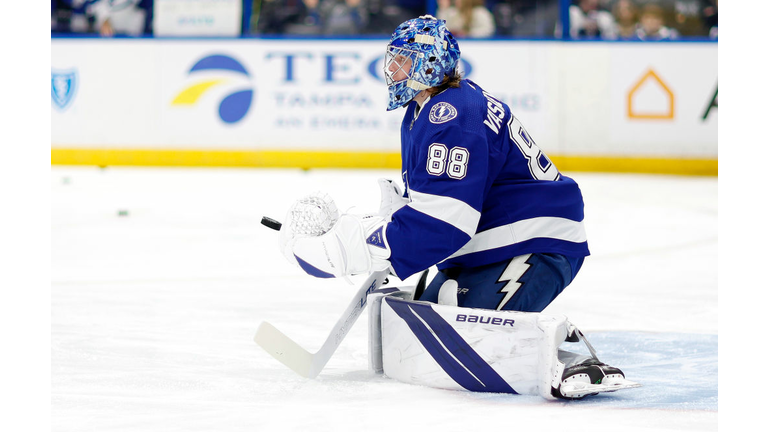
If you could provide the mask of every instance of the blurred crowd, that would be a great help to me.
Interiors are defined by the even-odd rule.
[[[436,0],[432,3],[425,0],[245,0],[243,11],[250,11],[250,20],[247,32],[254,35],[327,35],[331,36],[388,35],[402,21],[430,13],[446,21],[448,28],[459,38],[517,37],[526,38],[550,38],[563,36],[563,25],[560,19],[561,0]],[[572,39],[672,40],[682,37],[705,37],[717,39],[718,0],[570,0],[568,34]],[[51,0],[51,28],[53,33],[90,33],[108,37],[118,34],[136,36],[152,33],[153,0]]]
[[[588,39],[592,38],[630,40],[675,40],[682,36],[706,37],[717,40],[718,0],[575,0],[569,9],[570,21],[570,37],[574,39]]]
[[[132,36],[151,34],[152,30],[153,0],[51,0],[51,31],[57,33],[89,33],[98,34],[105,37],[110,37],[117,34]]]
[[[251,25],[251,33],[268,35],[283,34],[310,35],[338,35],[389,34],[401,22],[427,13],[427,0],[255,0],[252,12]]]

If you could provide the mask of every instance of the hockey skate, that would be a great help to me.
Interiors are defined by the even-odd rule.
[[[604,364],[594,357],[577,364],[566,368],[563,372],[561,383],[557,388],[552,387],[552,395],[559,398],[570,399],[578,399],[603,392],[612,392],[623,389],[640,387],[642,385],[632,381],[626,380],[623,373],[620,369]]]

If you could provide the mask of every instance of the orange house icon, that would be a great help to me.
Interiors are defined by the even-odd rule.
[[[627,98],[627,114],[630,119],[643,119],[670,120],[674,118],[674,93],[659,76],[650,68],[633,87],[629,92]],[[662,107],[657,111],[648,112],[638,111],[635,105],[635,99],[639,91],[647,86],[655,84],[662,90],[666,97],[667,101],[666,106]]]

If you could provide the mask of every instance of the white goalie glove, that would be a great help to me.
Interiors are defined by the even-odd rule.
[[[322,278],[342,277],[389,269],[390,265],[389,261],[390,251],[385,235],[387,222],[381,215],[363,216],[348,214],[340,214],[334,202],[328,195],[316,193],[299,200],[291,207],[279,235],[279,244],[282,252],[289,261],[297,265],[310,275]]]
[[[377,180],[380,188],[381,196],[380,207],[378,215],[383,217],[387,222],[391,221],[392,214],[406,205],[410,201],[406,198],[404,198],[402,192],[397,184],[391,180],[382,178]]]

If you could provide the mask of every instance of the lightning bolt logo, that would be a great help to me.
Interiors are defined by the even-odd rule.
[[[430,109],[429,119],[431,123],[438,124],[447,122],[457,117],[458,112],[455,107],[450,104],[446,102],[439,102]]]
[[[531,254],[524,255],[518,256],[511,260],[497,281],[497,283],[508,282],[497,292],[505,295],[495,310],[502,310],[509,301],[523,284],[519,280],[528,270],[531,266],[527,261]]]

